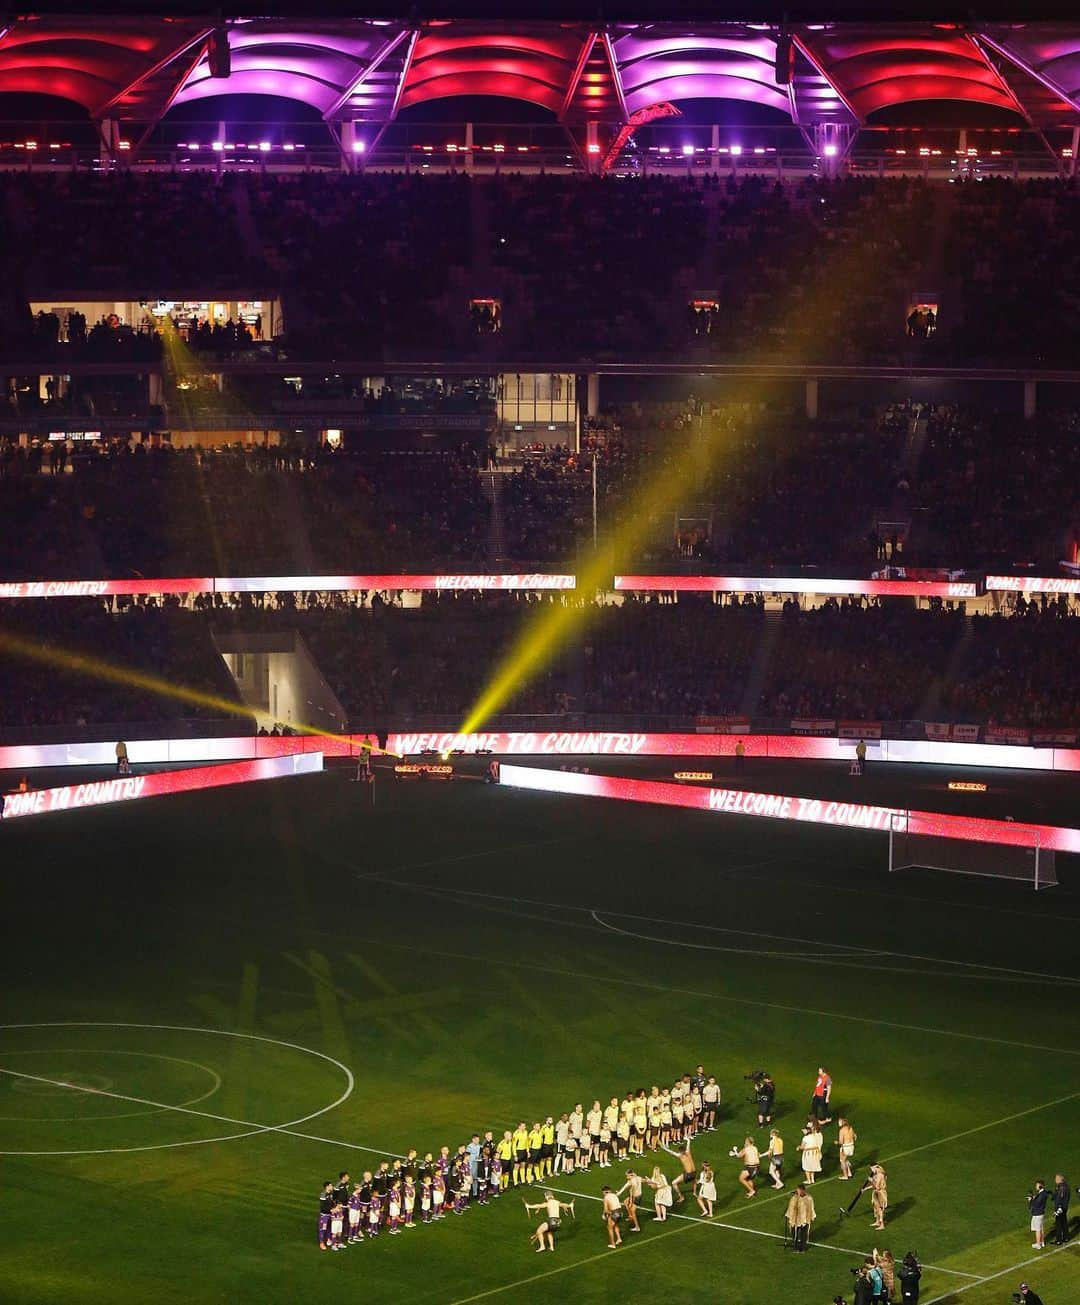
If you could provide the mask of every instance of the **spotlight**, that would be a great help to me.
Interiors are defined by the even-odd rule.
[[[730,148],[730,155],[738,156],[743,153],[743,146],[734,143]]]
[[[827,157],[835,157],[838,152],[838,148],[835,144],[829,143],[831,144],[825,144],[823,148],[823,154]]]
[[[685,156],[691,156],[695,153],[693,144],[685,143],[682,147],[682,154]]]
[[[352,147],[353,152],[357,154],[363,154],[366,150],[366,142],[362,140],[354,140]]]

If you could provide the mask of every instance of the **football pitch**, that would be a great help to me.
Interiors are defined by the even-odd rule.
[[[888,875],[884,836],[493,789],[477,783],[379,786],[375,812],[341,772],[1,825],[5,908],[0,1070],[0,1300],[18,1302],[320,1302],[346,1294],[395,1302],[778,1301],[822,1305],[851,1292],[850,1270],[873,1245],[923,1260],[922,1302],[1003,1303],[1025,1278],[1049,1305],[1080,1301],[1080,1242],[1033,1251],[1025,1197],[1035,1179],[1080,1178],[1080,866],[1062,857],[1060,886],[1037,895],[1020,885],[914,871]],[[322,1182],[406,1152],[454,1149],[476,1131],[503,1129],[678,1078],[701,1062],[723,1089],[722,1123],[693,1146],[717,1171],[716,1217],[704,1221],[689,1198],[663,1226],[647,1210],[620,1250],[608,1251],[597,1198],[602,1181],[621,1187],[625,1165],[550,1180],[576,1207],[550,1254],[535,1255],[520,1190],[435,1224],[324,1255],[316,1242],[317,1199]],[[817,1065],[834,1077],[833,1115],[846,1114],[857,1128],[856,1178],[876,1159],[889,1171],[887,1230],[874,1233],[867,1198],[841,1219],[857,1184],[839,1182],[834,1127],[828,1127],[812,1250],[800,1257],[787,1250],[782,1223]],[[750,1133],[765,1147],[743,1075],[765,1067],[778,1083],[776,1123],[786,1141],[788,1190],[745,1199],[729,1149]],[[675,1158],[647,1153],[637,1169],[677,1174]]]

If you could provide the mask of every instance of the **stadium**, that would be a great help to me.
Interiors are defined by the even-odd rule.
[[[0,1045],[1,1299],[19,1302],[309,1302],[349,1292],[433,1305],[670,1300],[807,1305],[1063,1305],[1080,1300],[1080,788],[1080,19],[1029,6],[793,5],[610,4],[229,5],[113,0],[99,12],[67,1],[0,17],[0,513],[0,828],[7,893]]]

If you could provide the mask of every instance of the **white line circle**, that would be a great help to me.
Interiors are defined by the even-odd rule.
[[[213,1069],[201,1063],[162,1054],[137,1051],[123,1051],[115,1049],[66,1048],[62,1049],[30,1049],[15,1051],[0,1051],[0,1057],[28,1055],[70,1055],[89,1054],[137,1057],[168,1061],[196,1068],[210,1076],[213,1081],[211,1088],[200,1096],[178,1103],[176,1108],[187,1108],[201,1103],[217,1092],[222,1085],[221,1076]],[[152,1107],[146,1110],[105,1115],[84,1115],[68,1119],[60,1117],[0,1116],[0,1122],[80,1123],[84,1121],[102,1119],[120,1119],[168,1112],[168,1108]]]
[[[35,1028],[81,1028],[142,1029],[183,1032],[244,1039],[281,1047],[320,1058],[345,1074],[346,1084],[344,1092],[332,1102],[318,1110],[294,1120],[254,1128],[221,1137],[128,1147],[69,1150],[24,1151],[0,1151],[0,1155],[42,1156],[119,1154],[161,1150],[231,1141],[278,1130],[294,1128],[330,1112],[350,1097],[355,1087],[355,1080],[351,1070],[341,1062],[326,1054],[309,1048],[256,1034],[198,1027],[126,1022],[72,1022],[17,1023],[0,1025],[0,1031]]]

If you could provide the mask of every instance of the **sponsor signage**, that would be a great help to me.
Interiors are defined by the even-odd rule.
[[[864,721],[840,721],[838,728],[838,736],[842,739],[853,739],[880,740],[882,736],[882,722]]]
[[[285,757],[269,758],[175,771],[164,771],[94,780],[83,783],[43,789],[21,791],[6,795],[3,820],[138,800],[145,798],[316,772],[323,770],[323,753],[315,752]]]
[[[1025,745],[1030,742],[1030,732],[1027,728],[991,725],[987,725],[984,732],[984,742],[995,744],[1014,744]]]
[[[574,575],[533,573],[525,574],[452,575],[413,575],[391,574],[369,575],[159,578],[132,580],[87,579],[77,580],[37,580],[0,583],[0,599],[201,593],[233,593],[278,591],[301,592],[386,590],[530,590],[574,590],[576,581]]]
[[[800,578],[649,575],[632,576],[616,575],[614,579],[615,590],[644,591],[726,592],[774,594],[845,595],[974,598],[977,594],[977,584],[968,581],[860,580],[817,578],[812,579]]]
[[[826,736],[835,734],[837,730],[837,722],[833,720],[812,718],[795,718],[789,723],[793,733],[800,735],[821,735]]]
[[[948,790],[954,792],[962,792],[983,793],[987,792],[987,783],[976,781],[954,781],[948,781]]]
[[[935,741],[952,741],[964,743],[978,743],[980,726],[969,724],[937,723],[928,723],[924,724],[927,739]]]
[[[1016,592],[1026,594],[1030,593],[1071,594],[1080,595],[1080,577],[1065,577],[1007,576],[987,575],[986,580],[986,590],[991,591]]]
[[[528,790],[582,796],[604,797],[634,802],[674,806],[717,813],[776,819],[847,828],[886,832],[890,830],[977,842],[1029,845],[1037,838],[1042,848],[1070,852],[1080,851],[1080,829],[1035,825],[1018,825],[1011,822],[804,797],[719,788],[693,788],[670,783],[503,764],[501,768],[501,785]]]

